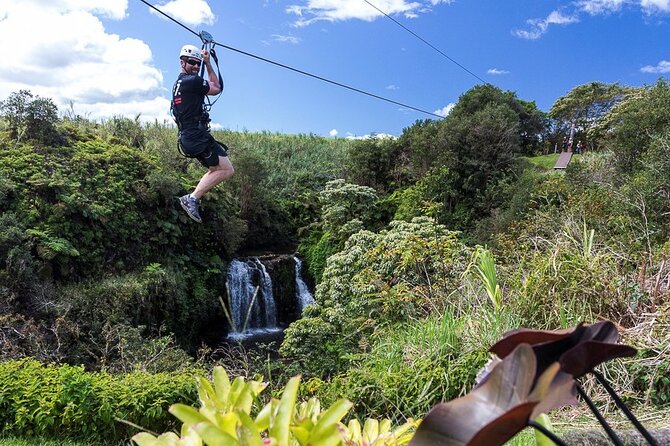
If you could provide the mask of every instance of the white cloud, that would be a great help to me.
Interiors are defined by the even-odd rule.
[[[393,84],[390,85],[386,86],[385,88],[388,90],[398,90],[401,88]]]
[[[293,44],[297,44],[301,42],[301,39],[297,37],[288,35],[283,35],[273,34],[272,36],[274,41],[280,42],[284,42]]]
[[[625,3],[630,3],[630,0],[581,0],[577,2],[578,8],[582,11],[592,15],[596,15],[614,12],[619,11]]]
[[[329,133],[329,134],[331,137],[335,137],[337,136],[339,132],[338,133],[337,129],[332,129]]]
[[[390,15],[401,14],[408,18],[416,18],[420,13],[424,13],[430,10],[431,6],[436,6],[440,4],[449,4],[452,0],[424,0],[418,1],[396,0],[375,0],[374,4],[379,10],[364,1],[358,0],[304,0],[299,4],[289,5],[286,9],[287,13],[295,15],[299,18],[294,22],[294,26],[303,27],[319,21],[327,21],[331,22],[355,19],[367,21],[372,21],[384,15],[378,10]]]
[[[619,11],[625,6],[639,6],[646,14],[665,13],[670,12],[670,0],[578,0],[577,5],[581,11],[594,15],[606,14]]]
[[[453,103],[451,103],[446,106],[433,112],[435,114],[444,117],[448,116],[455,106],[457,104]]]
[[[77,113],[94,118],[110,117],[116,115],[135,116],[142,112],[142,119],[168,119],[169,101],[164,98],[163,75],[152,63],[152,54],[148,45],[140,40],[120,37],[106,32],[98,16],[121,18],[126,15],[127,0],[109,0],[103,3],[83,0],[60,0],[48,2],[33,0],[1,0],[4,7],[4,17],[0,22],[0,42],[16,42],[21,51],[12,52],[13,64],[0,64],[0,100],[21,89],[30,90],[33,94],[53,99],[62,111],[72,102]]]
[[[575,15],[565,15],[559,11],[553,11],[544,19],[531,19],[526,21],[530,25],[530,29],[524,30],[516,29],[512,31],[512,34],[517,37],[532,40],[538,39],[540,37],[548,31],[550,25],[565,25],[575,23],[579,21],[579,18]]]
[[[641,68],[640,71],[644,73],[670,73],[670,61],[662,60],[655,66],[648,65]]]
[[[641,0],[641,5],[643,9],[646,13],[651,14],[658,12],[665,13],[670,12],[670,0]]]
[[[215,17],[211,9],[205,0],[173,0],[163,5],[154,5],[160,10],[175,19],[188,25],[193,26],[203,24],[214,25]],[[150,12],[165,19],[162,15],[150,8]]]
[[[647,15],[670,13],[670,0],[576,0],[573,5],[574,9],[572,14],[565,14],[558,11],[554,11],[545,19],[531,19],[527,21],[529,27],[525,29],[513,29],[512,34],[517,37],[532,40],[538,39],[548,31],[550,25],[565,25],[579,22],[579,15],[584,13],[594,16],[608,14],[621,11],[625,7],[633,8],[638,7]]]
[[[487,70],[487,74],[496,75],[503,75],[511,73],[509,71],[496,68],[491,68]]]
[[[49,0],[48,7],[62,12],[83,11],[88,12],[108,18],[119,20],[125,17],[128,5],[128,0],[110,0],[102,2],[98,0]],[[47,2],[38,0],[27,0],[21,3],[24,5],[30,5],[34,8],[44,8]],[[10,0],[2,3],[8,4],[1,9],[9,10],[12,4],[18,2]]]
[[[355,135],[347,131],[347,136],[344,138],[351,140],[374,139],[397,139],[397,136],[389,134],[383,133],[376,133],[374,132],[369,134],[363,135]]]

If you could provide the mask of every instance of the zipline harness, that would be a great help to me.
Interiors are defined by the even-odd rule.
[[[209,52],[216,65],[217,74],[221,90],[216,96],[216,98],[212,103],[208,95],[205,96],[206,101],[203,101],[201,118],[199,124],[202,125],[204,130],[210,131],[210,123],[211,121],[209,113],[212,107],[219,99],[223,91],[223,79],[220,72],[218,58],[214,49],[215,43],[211,34],[203,30],[198,35],[202,41],[202,45],[201,49]],[[170,112],[181,131],[182,126],[181,117],[176,111],[174,106],[174,102],[171,101]],[[199,76],[204,78],[205,64],[202,62],[200,69]]]
[[[201,53],[207,51],[215,63],[220,90],[216,98],[212,103],[206,91],[200,103],[201,112],[194,116],[192,108],[175,107],[178,104],[182,104],[182,98],[178,97],[181,86],[181,75],[173,87],[170,111],[179,129],[177,144],[177,148],[180,154],[188,158],[197,157],[208,149],[209,140],[227,150],[226,145],[213,139],[210,132],[211,126],[210,110],[220,97],[223,90],[223,79],[220,72],[218,58],[214,49],[215,43],[211,34],[202,30],[198,35],[202,41]],[[200,62],[199,77],[204,79],[205,65],[202,56],[194,45],[184,45],[180,53],[180,58],[187,57],[197,58]],[[206,140],[194,140],[192,132],[186,137],[189,142],[184,146],[185,142],[182,138],[184,129],[193,129],[195,126],[202,132],[207,135]]]

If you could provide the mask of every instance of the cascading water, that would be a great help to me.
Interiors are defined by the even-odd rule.
[[[294,256],[295,264],[296,292],[299,308],[301,312],[306,306],[311,305],[316,303],[313,296],[306,284],[302,278],[302,262],[299,258]]]
[[[277,310],[273,293],[271,279],[264,266],[258,258],[242,261],[235,259],[231,261],[227,274],[231,323],[231,332],[228,337],[237,340],[242,340],[259,335],[269,334],[282,331],[277,325]]]

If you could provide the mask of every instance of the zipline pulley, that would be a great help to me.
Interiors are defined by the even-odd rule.
[[[206,31],[202,30],[199,34],[199,36],[204,44],[215,44],[215,42],[212,35]]]

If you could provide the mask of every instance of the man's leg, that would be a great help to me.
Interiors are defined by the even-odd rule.
[[[234,173],[234,169],[228,157],[219,156],[219,164],[216,166],[209,167],[208,171],[202,177],[192,195],[199,199],[212,188],[231,177]]]

